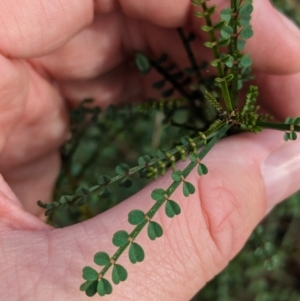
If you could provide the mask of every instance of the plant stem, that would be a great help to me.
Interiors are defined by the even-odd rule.
[[[232,69],[232,73],[234,77],[231,84],[231,97],[232,105],[234,109],[237,107],[238,101],[238,56],[239,52],[237,46],[238,36],[237,32],[238,28],[238,9],[237,0],[231,0],[231,8],[233,12],[232,14],[231,25],[232,29],[233,27],[233,36],[231,37],[231,41],[229,46],[230,50],[230,54],[234,57],[234,61]]]
[[[221,61],[217,62],[217,69],[218,77],[224,80],[220,83],[220,84],[226,108],[228,112],[232,112],[233,110],[232,102],[228,88],[228,82],[226,81],[224,71],[222,66]],[[208,13],[205,17],[206,22],[207,26],[212,28],[210,29],[208,33],[210,38],[210,42],[215,44],[212,48],[214,54],[214,58],[217,60],[221,60],[220,59],[220,53],[216,37],[214,28],[209,14]],[[201,4],[202,7],[204,12],[206,12],[208,8],[207,7],[205,2]]]
[[[191,49],[189,42],[186,37],[182,29],[178,27],[177,31],[181,39],[186,52],[188,57],[189,61],[194,73],[196,74],[197,82],[200,85],[203,80],[203,79],[198,66],[194,55]]]
[[[198,154],[199,159],[202,160],[212,148],[225,134],[232,125],[227,124],[223,122],[219,125],[218,129],[209,130],[203,134],[209,136],[214,132],[215,134],[213,138],[202,148]],[[115,262],[121,255],[130,244],[139,234],[146,225],[147,225],[148,221],[146,218],[143,222],[136,226],[132,232],[129,235],[130,240],[126,244],[119,248],[111,258]],[[145,215],[151,218],[154,216],[161,207],[168,199],[162,199],[156,202]],[[169,186],[165,192],[166,196],[169,198],[172,194],[178,187],[181,184],[182,180],[180,181],[175,181]],[[188,176],[198,163],[196,162],[190,162],[188,166],[183,170],[182,174],[185,179]],[[103,277],[105,274],[114,263],[108,262],[103,268],[99,274]],[[197,138],[204,139],[199,137]]]
[[[256,125],[265,129],[274,129],[284,131],[289,131],[294,130],[292,131],[300,132],[300,126],[288,124],[275,123],[271,123],[267,122],[258,121],[257,120]]]

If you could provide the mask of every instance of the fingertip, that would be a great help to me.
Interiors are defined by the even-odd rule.
[[[269,1],[256,0],[254,3],[254,10],[252,18],[252,24],[254,32],[254,36],[247,43],[247,47],[246,51],[252,54],[254,61],[254,68],[258,70],[274,74],[292,74],[300,71],[300,62],[299,58],[300,44],[300,29],[291,21],[280,12],[275,9]]]
[[[5,55],[11,57],[22,58],[40,56],[45,54],[57,48],[69,40],[83,28],[91,22],[93,18],[93,0],[85,1],[75,0],[70,2],[66,0],[55,1],[23,0],[22,3],[17,0],[4,0],[0,2],[0,22],[1,20],[0,34],[1,38],[0,43],[0,52]]]

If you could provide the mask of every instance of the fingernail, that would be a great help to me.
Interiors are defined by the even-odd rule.
[[[286,27],[293,33],[297,36],[300,37],[300,30],[298,26],[291,20],[282,13],[280,11],[276,10],[277,13],[280,18]]]
[[[261,169],[262,173],[265,183],[268,201],[268,211],[270,211],[274,206],[294,193],[300,188],[300,141],[292,141],[284,143],[276,149],[266,158],[262,164]]]

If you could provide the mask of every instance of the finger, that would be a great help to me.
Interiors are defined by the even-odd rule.
[[[142,79],[138,74],[136,68],[130,64],[124,64],[119,67],[101,76],[87,80],[72,80],[59,82],[59,87],[62,94],[74,107],[77,107],[80,102],[84,99],[90,98],[94,100],[94,104],[98,105],[102,108],[106,108],[109,104],[118,104],[139,101],[145,94],[145,86],[142,81]]]
[[[1,68],[4,75],[0,82],[0,95],[1,99],[0,106],[1,115],[0,122],[0,168],[1,172],[6,172],[10,169],[21,164],[34,160],[46,151],[56,150],[59,145],[65,140],[67,132],[67,114],[65,106],[62,99],[57,90],[33,70],[30,65],[18,60],[12,61],[0,56],[0,60]]]
[[[20,230],[24,231],[33,230],[49,230],[51,227],[47,225],[39,219],[29,213],[23,209],[19,200],[3,178],[0,173],[0,231],[1,235],[7,231],[7,229],[12,230]],[[0,248],[0,252],[2,251]]]
[[[257,70],[275,74],[292,74],[300,71],[299,48],[300,50],[300,30],[289,20],[274,8],[268,0],[254,0],[253,3],[254,10],[252,16],[251,23],[253,27],[254,35],[251,39],[247,40],[245,52],[250,54],[253,59],[253,67]],[[229,6],[229,1],[221,0],[210,1],[209,6],[212,4],[217,4],[217,12],[212,16],[215,23],[219,18],[219,14],[222,9]],[[199,20],[193,19],[194,27],[205,40],[208,40],[208,36],[199,29]],[[195,10],[200,10],[202,9],[196,6]],[[201,18],[200,22],[204,22]]]
[[[40,200],[47,203],[51,201],[54,187],[60,167],[60,155],[58,151],[46,153],[34,160],[21,164],[14,168],[11,168],[3,174],[4,179],[19,200],[21,200],[22,208],[33,215],[45,219],[44,214],[45,210],[37,205],[37,201]]]
[[[182,67],[188,66],[188,58],[178,34],[175,29],[168,29],[156,26],[149,23],[126,18],[119,12],[115,12],[108,15],[102,15],[96,14],[93,23],[87,27],[79,34],[69,42],[58,50],[46,56],[36,59],[31,60],[35,65],[46,70],[46,73],[50,75],[57,80],[81,80],[91,79],[108,72],[127,61],[134,65],[133,56],[137,50],[145,52],[153,58],[157,58],[163,53],[168,53],[169,59]],[[199,40],[192,45],[200,62],[209,51],[202,46],[203,42]]]
[[[54,165],[50,154],[56,151],[66,138],[68,129],[67,126],[67,114],[65,106],[57,90],[53,87],[33,70],[30,65],[18,60],[8,60],[7,58],[0,56],[0,61],[1,69],[4,75],[1,79],[0,84],[0,110],[1,114],[0,119],[0,171],[12,187],[15,192],[21,199],[25,208],[29,209],[33,213],[37,214],[37,208],[36,204],[37,198],[48,199],[51,194],[50,190],[53,185],[56,172],[57,174],[59,162],[56,160]],[[50,158],[45,158],[46,153]]]
[[[255,82],[259,87],[259,100],[263,107],[275,117],[279,119],[279,120],[283,120],[287,117],[294,117],[300,115],[300,106],[299,99],[300,89],[299,84],[300,78],[300,74],[289,75],[281,76],[272,75],[261,73],[255,73]]]
[[[153,24],[164,27],[175,28],[181,26],[185,24],[191,7],[190,0],[180,0],[174,1],[170,0],[161,2],[163,1],[156,0],[139,2],[134,0],[119,0],[117,4],[113,3],[113,1],[105,0],[95,0],[95,9],[101,13],[106,13],[110,12],[117,7],[121,8],[122,12],[128,17],[151,22]]]
[[[298,189],[300,162],[298,154],[299,142],[283,143],[281,135],[270,131],[258,135],[248,134],[232,137],[219,143],[206,157],[205,162],[209,169],[208,175],[200,178],[194,173],[187,179],[197,185],[197,193],[185,199],[179,190],[171,197],[180,204],[182,211],[180,215],[172,219],[166,218],[163,207],[154,219],[163,226],[164,235],[155,241],[150,242],[144,230],[136,240],[145,249],[146,259],[137,266],[129,263],[126,253],[117,262],[126,266],[129,276],[126,282],[114,287],[113,295],[107,296],[108,300],[137,300],[142,298],[146,300],[189,300],[206,282],[223,269],[228,262],[241,248],[255,226],[265,214],[266,210]],[[35,296],[43,296],[45,301],[56,299],[89,300],[78,292],[78,288],[83,281],[80,277],[82,266],[91,265],[97,269],[92,262],[93,255],[100,250],[113,254],[117,249],[111,245],[112,235],[119,230],[133,231],[127,220],[128,211],[135,209],[148,210],[155,203],[150,197],[152,189],[160,187],[164,189],[170,184],[170,178],[164,177],[116,207],[86,222],[62,229],[44,232],[20,231],[11,231],[16,221],[8,224],[6,231],[11,239],[4,240],[1,258],[11,259],[1,263],[0,268],[9,268],[11,273],[2,273],[8,283],[22,283],[22,287],[29,287],[36,278],[39,284],[34,286]],[[14,296],[17,301],[21,290],[6,290],[3,295],[10,299]],[[33,256],[40,259],[37,265],[28,265]],[[27,298],[23,295],[23,300],[31,300],[32,294]],[[244,153],[240,152],[241,142],[244,147]],[[187,163],[183,163],[176,168],[183,168]],[[11,263],[16,263],[19,269],[15,269]],[[20,260],[19,251],[23,254]]]
[[[163,207],[153,219],[161,224],[165,234],[154,242],[149,240],[145,228],[135,241],[144,247],[146,260],[137,266],[129,264],[127,251],[117,262],[125,265],[129,273],[129,278],[125,283],[115,287],[111,300],[124,299],[128,296],[130,300],[135,300],[143,296],[148,300],[188,300],[208,281],[223,269],[242,247],[256,225],[264,216],[267,210],[299,188],[300,160],[298,154],[300,143],[283,143],[282,134],[270,131],[257,135],[249,134],[232,137],[221,142],[212,150],[204,160],[209,169],[208,175],[200,178],[195,172],[188,178],[197,188],[197,193],[184,199],[180,188],[170,197],[181,205],[182,213],[173,219],[166,218]],[[171,182],[169,173],[167,177],[157,181],[118,206],[95,218],[71,228],[62,230],[60,238],[67,235],[71,229],[82,249],[79,260],[70,265],[74,268],[74,263],[78,269],[82,260],[82,266],[91,265],[96,268],[92,262],[93,255],[98,251],[106,251],[111,257],[116,250],[111,243],[112,235],[119,230],[125,230],[130,233],[134,228],[127,223],[127,214],[135,208],[147,212],[154,202],[149,196],[154,188],[166,189]],[[73,271],[67,281],[81,285],[79,280]],[[176,166],[181,169],[187,163]],[[242,144],[244,152],[240,152]]]
[[[42,55],[60,46],[70,39],[84,27],[92,21],[93,15],[93,1],[89,0],[85,1],[77,0],[72,1],[64,0],[53,1],[27,0],[20,1],[16,0],[4,0],[0,2],[0,9],[1,13],[0,18],[1,23],[0,32],[1,39],[0,42],[0,52],[6,56],[15,57],[29,57]]]

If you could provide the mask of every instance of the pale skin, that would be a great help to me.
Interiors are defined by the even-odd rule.
[[[199,62],[206,57],[207,51],[202,48],[202,34],[197,20],[193,17],[189,0],[166,1],[110,0],[55,0],[0,0],[0,15],[0,170],[2,175],[0,183],[0,295],[3,300],[73,301],[91,300],[78,290],[82,282],[81,271],[85,265],[93,266],[93,255],[100,250],[113,254],[115,248],[111,242],[113,233],[121,229],[131,231],[131,226],[126,222],[128,212],[133,209],[149,210],[153,203],[150,197],[152,188],[165,187],[170,183],[170,177],[161,178],[118,206],[86,222],[62,229],[53,229],[40,219],[41,213],[36,204],[37,199],[50,200],[52,188],[59,169],[58,147],[69,137],[67,110],[86,97],[94,97],[97,104],[104,107],[110,104],[149,96],[148,80],[140,80],[135,70],[128,62],[130,55],[137,49],[160,54],[166,51],[178,65],[186,65],[186,59],[175,30],[178,26],[192,28],[199,36],[195,45]],[[114,293],[105,300],[188,300],[215,275],[220,272],[242,247],[256,225],[274,205],[298,189],[300,165],[298,157],[300,145],[297,141],[290,147],[284,160],[278,162],[282,178],[274,179],[268,166],[262,168],[263,161],[275,150],[283,148],[282,133],[269,132],[256,135],[246,134],[221,141],[205,160],[210,174],[200,179],[194,173],[190,179],[197,187],[197,193],[186,200],[179,191],[173,197],[181,204],[182,214],[170,221],[162,212],[154,219],[162,224],[166,234],[152,243],[143,231],[137,241],[145,248],[146,260],[138,265],[129,264],[126,254],[121,259],[130,274],[126,282],[114,287]],[[246,49],[252,55],[258,86],[265,86],[260,91],[261,104],[279,119],[300,114],[299,90],[300,70],[300,32],[281,17],[266,0],[255,0],[254,7],[253,24],[255,35]],[[284,188],[274,195],[272,188],[279,185],[284,180]],[[229,1],[210,1],[221,7],[228,6]],[[286,175],[293,174],[293,180]]]

